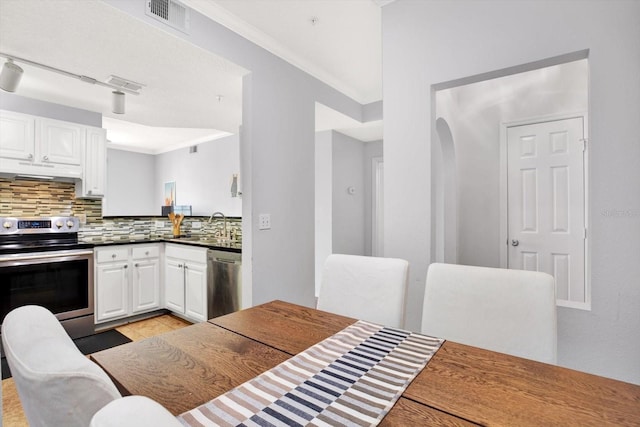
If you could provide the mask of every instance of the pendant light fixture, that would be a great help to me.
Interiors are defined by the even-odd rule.
[[[97,85],[113,89],[112,96],[112,112],[116,114],[125,114],[125,92],[134,95],[140,95],[139,91],[144,85],[123,79],[111,76],[109,82],[105,82],[99,81],[94,78],[73,73],[33,61],[0,52],[0,56],[7,58],[0,74],[0,88],[8,92],[15,92],[18,86],[24,70],[13,62],[16,61],[20,62],[80,80],[86,83]],[[113,84],[113,82],[118,82],[121,84]]]

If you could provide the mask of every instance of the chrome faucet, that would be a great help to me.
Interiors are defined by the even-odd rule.
[[[210,217],[207,223],[211,223],[212,219],[217,216],[221,216],[223,219],[223,238],[227,238],[228,237],[227,232],[227,221],[226,217],[222,212],[216,211]]]

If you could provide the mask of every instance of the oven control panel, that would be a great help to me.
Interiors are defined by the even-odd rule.
[[[61,232],[70,233],[79,231],[79,224],[78,217],[68,217],[52,217],[30,218],[0,217],[0,234],[45,234]]]

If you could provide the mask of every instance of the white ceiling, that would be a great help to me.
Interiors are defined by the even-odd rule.
[[[125,121],[108,117],[103,117],[103,128],[107,129],[110,147],[125,150],[151,154],[156,154],[217,139],[230,135],[232,133],[209,129],[150,126]]]
[[[381,8],[378,1],[370,0],[182,0],[180,1],[321,80],[362,104],[382,100]]]
[[[112,74],[145,84],[140,96],[126,95],[126,115],[117,115],[111,112],[110,89],[89,84],[17,62],[26,71],[16,94],[102,113],[109,140],[114,144],[144,152],[156,153],[217,138],[228,133],[236,133],[241,120],[242,77],[247,71],[241,67],[137,20],[97,0],[0,0],[0,51],[5,53],[104,81]],[[186,5],[197,9],[246,37],[248,31],[253,35],[250,39],[362,103],[381,99],[380,22],[380,7],[371,0],[247,0],[239,1],[185,0]],[[382,139],[381,122],[364,125],[325,108],[319,111],[317,121],[325,128],[332,128],[362,140]],[[315,26],[310,21],[313,16],[319,18]]]

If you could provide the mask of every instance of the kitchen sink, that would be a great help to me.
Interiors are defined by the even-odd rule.
[[[224,238],[208,237],[181,237],[180,240],[197,243],[201,243],[207,245],[219,245],[236,244],[240,244],[240,240]]]

